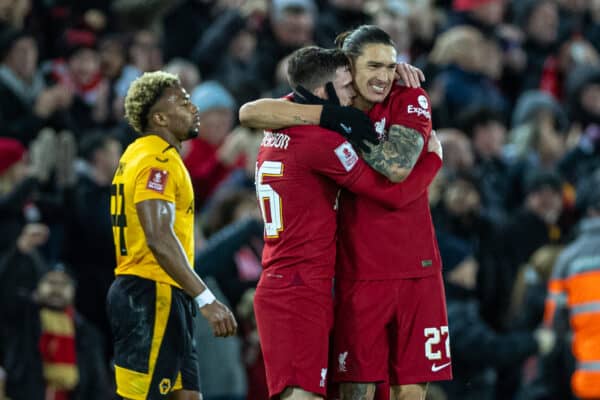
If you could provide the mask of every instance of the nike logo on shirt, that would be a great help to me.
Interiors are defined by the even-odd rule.
[[[342,123],[340,123],[341,128],[348,134],[350,134],[352,132],[352,128]]]
[[[433,372],[437,372],[451,365],[451,362],[450,362],[440,365],[439,366],[434,363],[433,365],[432,363],[431,370]]]

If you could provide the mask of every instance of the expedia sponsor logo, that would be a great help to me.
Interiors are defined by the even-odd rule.
[[[407,112],[409,114],[416,114],[421,117],[422,116],[428,118],[426,119],[431,119],[431,113],[427,110],[423,108],[419,107],[416,107],[412,105],[408,105]]]

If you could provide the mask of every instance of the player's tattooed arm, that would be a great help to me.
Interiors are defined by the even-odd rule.
[[[299,125],[318,125],[320,121],[320,117],[322,109],[322,105],[307,105],[295,103],[281,99],[261,99],[244,104],[240,109],[239,114],[240,123],[244,126],[256,129],[267,129],[271,130],[276,129]]]
[[[375,384],[371,383],[341,383],[340,388],[341,400],[369,400],[374,398],[375,392]]]
[[[369,153],[362,152],[362,157],[370,166],[393,182],[401,182],[407,177],[416,163],[421,152],[424,146],[424,140],[421,134],[417,131],[413,129],[398,125],[392,125],[389,130],[388,135],[388,140],[382,142],[376,145],[368,144],[371,150]]]

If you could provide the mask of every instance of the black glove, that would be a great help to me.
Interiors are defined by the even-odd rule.
[[[365,141],[375,144],[379,144],[378,136],[373,127],[373,123],[365,113],[353,107],[340,106],[332,84],[329,82],[326,87],[330,99],[322,99],[316,96],[300,85],[294,91],[294,101],[303,104],[319,104],[323,106],[319,125],[326,129],[336,131],[342,135],[355,147],[366,153],[370,153],[370,148]],[[334,95],[336,101],[331,101]]]
[[[301,104],[323,105],[327,104],[340,106],[339,99],[336,92],[334,88],[332,82],[327,82],[325,86],[326,92],[328,96],[328,99],[323,99],[317,96],[312,93],[307,89],[300,85],[299,84],[293,92],[293,96],[294,102]]]
[[[353,107],[336,106],[325,104],[324,103],[319,125],[324,128],[338,132],[348,139],[352,145],[367,153],[370,153],[370,147],[364,142],[370,142],[374,144],[379,144],[378,136],[373,126],[373,123],[365,113]]]

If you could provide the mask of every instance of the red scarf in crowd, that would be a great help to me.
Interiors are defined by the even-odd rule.
[[[41,335],[39,344],[43,365],[43,372],[46,383],[46,400],[69,400],[69,394],[77,385],[79,381],[79,374],[76,363],[74,310],[70,307],[63,311],[44,308],[40,309],[41,329]]]

